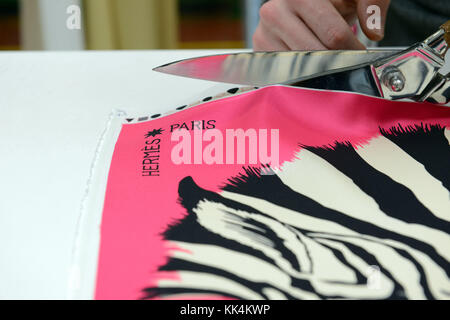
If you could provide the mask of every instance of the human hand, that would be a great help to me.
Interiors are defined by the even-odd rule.
[[[350,26],[358,19],[365,35],[371,40],[378,41],[383,38],[386,15],[389,6],[390,0],[270,0],[263,5],[260,10],[260,22],[253,36],[254,51],[312,50],[341,49],[365,49],[364,45],[359,41],[352,31]],[[379,5],[381,22],[379,29],[368,29],[367,20],[371,14],[366,12],[369,5]]]

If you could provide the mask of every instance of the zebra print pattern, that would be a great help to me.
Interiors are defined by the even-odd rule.
[[[282,170],[272,175],[261,175],[260,169],[246,168],[244,173],[230,179],[220,193],[208,191],[197,185],[191,177],[184,178],[179,185],[179,201],[188,213],[183,219],[168,227],[163,236],[177,250],[172,250],[167,263],[158,269],[166,275],[174,272],[176,277],[160,278],[157,287],[144,288],[145,298],[206,295],[243,299],[450,299],[450,161],[449,132],[438,125],[419,125],[405,128],[399,126],[380,131],[381,135],[362,147],[356,148],[350,144],[337,142],[333,145],[321,147],[303,146],[295,160],[284,164]],[[368,285],[376,269],[376,285]]]

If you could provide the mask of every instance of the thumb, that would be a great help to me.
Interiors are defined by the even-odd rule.
[[[371,40],[375,41],[379,41],[383,39],[384,35],[385,26],[387,11],[391,0],[358,0],[357,3],[357,12],[359,21],[362,29],[365,35]]]

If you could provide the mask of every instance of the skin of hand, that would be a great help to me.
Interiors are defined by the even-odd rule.
[[[384,36],[384,29],[387,11],[391,0],[269,0],[260,9],[260,21],[253,36],[253,46],[255,51],[315,50],[365,49],[364,45],[359,41],[352,31],[350,26],[359,20],[362,30],[369,39],[379,42]],[[372,12],[366,13],[369,5],[376,5],[380,7],[381,29],[369,29],[366,22]]]

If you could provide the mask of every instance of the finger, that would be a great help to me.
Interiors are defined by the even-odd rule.
[[[289,50],[289,47],[276,35],[270,30],[267,30],[260,22],[253,36],[253,51],[285,51]]]
[[[365,35],[371,40],[376,41],[380,41],[384,36],[386,17],[388,9],[390,2],[389,0],[359,0],[357,4],[357,12],[359,21],[362,29]]]
[[[297,14],[313,32],[323,45],[330,49],[365,49],[364,45],[356,37],[345,20],[329,0],[291,0],[287,2],[294,7],[293,8]]]
[[[357,6],[356,1],[358,0],[330,0],[331,2],[344,19],[350,25],[354,25],[357,20]]]
[[[276,7],[271,7],[269,2],[267,5],[266,10],[261,10],[261,23],[267,30],[271,30],[278,37],[288,46],[290,50],[325,50],[326,48],[314,34],[288,6],[286,6],[286,2],[279,2]],[[274,6],[275,6],[275,2],[273,2]]]

